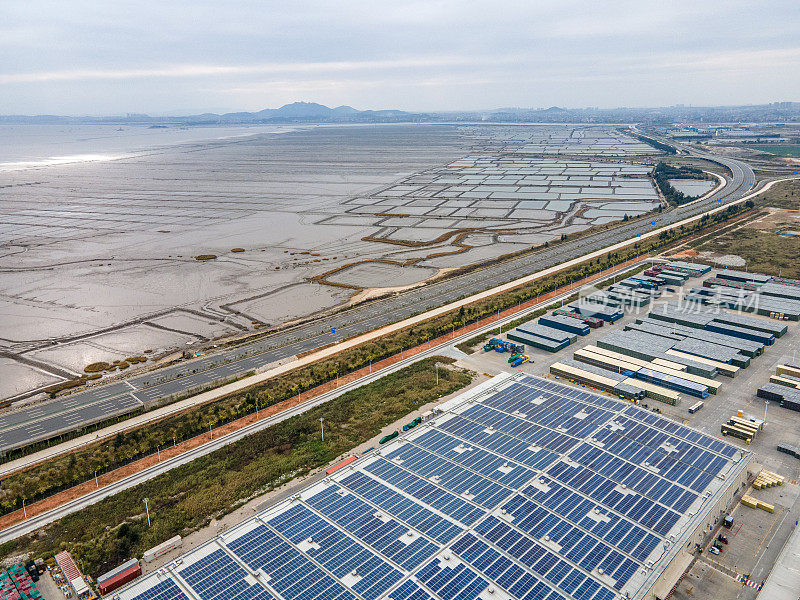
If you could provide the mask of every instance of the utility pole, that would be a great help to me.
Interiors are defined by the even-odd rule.
[[[23,497],[22,501],[22,505],[24,514],[24,519],[27,519],[27,513],[25,505],[25,500]]]
[[[149,503],[149,498],[145,497],[143,500],[144,504],[145,504],[147,517],[148,527],[152,526],[151,525],[150,517],[149,512],[149,508],[148,501]]]
[[[321,417],[319,419],[321,427],[321,441],[324,442],[324,424],[323,426],[324,419],[325,418]]]
[[[157,448],[158,462],[160,462],[160,446],[157,445]]]
[[[94,473],[94,477],[96,484],[96,488],[99,489],[99,485],[97,475],[97,470],[95,470]]]
[[[438,367],[438,363],[435,364],[436,374],[436,381],[437,387],[439,382]]]

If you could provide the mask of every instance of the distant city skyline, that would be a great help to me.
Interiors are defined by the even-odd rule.
[[[800,100],[800,4],[789,1],[758,3],[730,0],[711,4],[683,1],[660,5],[623,0],[600,3],[552,1],[515,2],[447,1],[380,3],[361,1],[291,3],[244,1],[222,4],[206,1],[160,3],[148,0],[133,4],[35,1],[5,4],[0,11],[0,114],[116,115],[134,111],[156,115],[262,110],[301,100],[366,109],[397,109],[411,111],[486,110],[503,107],[544,108],[550,106],[603,108],[684,105],[738,105]]]

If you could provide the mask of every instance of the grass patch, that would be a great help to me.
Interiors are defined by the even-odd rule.
[[[746,147],[765,152],[778,156],[795,157],[800,157],[800,144],[789,144],[785,145],[779,144],[747,144]]]
[[[779,183],[775,185],[766,192],[756,198],[757,205],[778,208],[796,210],[800,209],[800,180],[787,180]]]
[[[781,276],[791,278],[800,278],[800,238],[789,236],[782,236],[768,230],[760,230],[748,227],[742,227],[722,234],[704,242],[697,249],[701,251],[708,251],[723,254],[735,254],[745,259],[749,271]]]
[[[48,557],[66,547],[82,562],[87,573],[94,576],[176,534],[184,535],[235,509],[247,499],[266,492],[326,464],[379,434],[382,429],[422,406],[461,389],[471,382],[473,374],[441,368],[437,385],[434,363],[454,363],[452,358],[431,357],[257,433],[62,519],[28,536],[14,540],[0,547],[2,556],[28,552],[34,557]],[[149,498],[152,527],[147,528],[143,500]],[[319,417],[325,418],[325,442],[320,441]]]

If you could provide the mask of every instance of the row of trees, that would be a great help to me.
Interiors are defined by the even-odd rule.
[[[701,180],[706,179],[705,174],[699,169],[686,166],[677,166],[669,165],[663,162],[659,162],[653,172],[653,178],[662,194],[669,203],[673,205],[678,206],[696,199],[698,196],[688,196],[674,188],[669,181],[671,179],[694,179]]]

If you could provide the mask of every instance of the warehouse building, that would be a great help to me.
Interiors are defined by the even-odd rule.
[[[604,600],[665,598],[692,560],[694,546],[734,502],[734,492],[747,477],[750,453],[625,402],[533,376],[502,374],[443,404],[439,415],[191,551],[117,593],[119,600],[190,600],[218,598],[255,598],[261,600],[466,600],[487,599]]]

